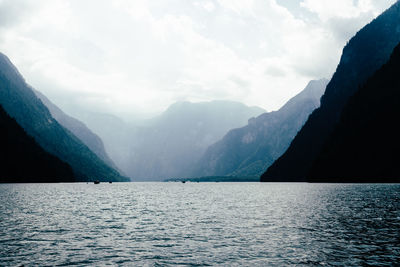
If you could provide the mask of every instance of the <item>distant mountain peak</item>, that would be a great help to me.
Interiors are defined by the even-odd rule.
[[[234,107],[241,108],[247,107],[245,108],[253,108],[258,110],[262,112],[266,111],[265,110],[259,107],[255,106],[248,106],[243,103],[237,101],[223,100],[213,100],[209,101],[202,101],[198,102],[184,101],[179,101],[172,104],[168,107],[164,113],[165,114],[167,114],[173,112],[181,111],[188,108],[198,108],[202,109],[205,107],[222,109],[225,108],[230,108]]]

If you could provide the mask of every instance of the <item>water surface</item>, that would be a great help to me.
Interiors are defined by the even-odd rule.
[[[203,266],[212,265],[233,266],[336,265],[391,266],[400,264],[400,185],[283,184],[235,183],[121,183],[94,185],[84,184],[0,184],[0,266],[77,265],[140,265],[161,266],[176,265]]]

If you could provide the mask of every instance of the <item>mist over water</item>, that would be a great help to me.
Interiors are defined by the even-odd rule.
[[[101,265],[108,264],[141,266],[145,265],[162,266],[178,264],[183,265],[237,265],[260,266],[273,265],[280,266],[292,264],[323,265],[395,265],[400,260],[400,185],[277,184],[241,183],[120,183],[93,185],[95,184],[0,184],[0,266],[33,265]]]

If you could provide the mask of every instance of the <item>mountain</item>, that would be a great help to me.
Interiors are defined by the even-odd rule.
[[[339,122],[316,159],[308,176],[308,181],[317,182],[400,182],[400,167],[399,163],[400,157],[400,129],[398,125],[400,113],[400,43],[395,49],[388,63],[375,73],[349,100],[344,108]]]
[[[92,130],[98,135],[99,135],[104,144],[107,153],[111,159],[116,165],[118,169],[126,173],[125,171],[129,166],[130,144],[132,141],[132,126],[116,116],[109,114],[98,113],[92,112],[81,112],[75,115],[78,117]]]
[[[323,79],[316,81],[311,81],[304,90],[290,100],[281,108],[277,111],[262,114],[256,118],[250,119],[247,126],[229,131],[222,139],[209,147],[201,159],[194,175],[198,177],[203,176],[260,176],[265,170],[269,166],[285,151],[298,131],[303,125],[312,111],[319,106],[321,97],[329,80]]]
[[[63,127],[67,129],[71,132],[77,137],[93,152],[102,160],[111,167],[116,168],[115,164],[112,161],[107,154],[105,150],[104,145],[102,141],[99,136],[94,133],[82,122],[66,114],[58,107],[48,99],[45,95],[35,89],[34,92],[36,95],[49,110],[52,117],[58,121]]]
[[[16,120],[19,125],[23,127],[27,134],[33,137],[35,140],[43,149],[67,163],[72,167],[77,181],[86,181],[95,179],[103,181],[117,181],[128,180],[121,176],[117,171],[107,165],[71,132],[59,124],[51,115],[47,108],[35,94],[30,86],[25,81],[22,76],[6,56],[0,53],[0,104],[9,115]]]
[[[287,150],[280,158],[273,163],[261,177],[261,181],[306,181],[306,177],[314,161],[321,150],[325,142],[333,130],[340,117],[341,111],[348,100],[368,78],[386,62],[387,62],[394,48],[400,41],[400,2],[396,2],[394,5],[358,32],[349,42],[344,48],[340,62],[335,73],[327,86],[325,93],[321,99],[321,106],[312,113],[305,124],[296,136]]]
[[[243,104],[236,102],[224,101],[200,102],[199,103],[181,102],[176,103],[170,106],[164,113],[148,122],[146,126],[137,126],[132,128],[129,142],[130,146],[128,161],[130,163],[121,169],[134,179],[139,180],[160,180],[175,177],[184,177],[190,175],[195,164],[200,158],[205,151],[207,147],[221,138],[231,129],[244,126],[249,118],[256,116],[264,112],[263,109],[256,107],[249,107]]]
[[[28,136],[21,126],[7,114],[0,104],[0,167],[1,171],[0,176],[0,182],[44,182],[75,181],[73,172],[71,167],[54,156],[43,150],[35,141],[32,137]]]

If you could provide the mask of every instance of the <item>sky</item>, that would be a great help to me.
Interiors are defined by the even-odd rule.
[[[259,106],[269,111],[277,109],[297,93],[301,91],[311,79],[330,78],[334,72],[345,44],[356,32],[397,0],[154,0],[0,0],[0,52],[6,54],[17,67],[30,85],[42,92],[67,113],[78,115],[87,111],[113,114],[126,119],[156,115],[176,101],[193,101],[228,100],[239,101],[251,106]]]

